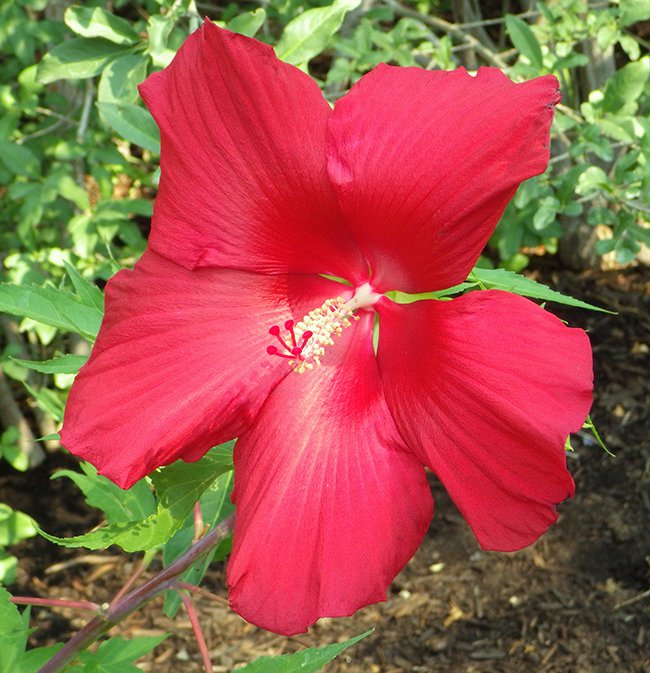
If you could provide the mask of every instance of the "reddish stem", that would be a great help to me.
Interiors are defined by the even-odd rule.
[[[99,604],[88,601],[81,601],[62,599],[56,599],[21,596],[14,596],[10,598],[10,602],[21,605],[36,605],[52,607],[58,607],[92,611],[97,613],[102,608]]]
[[[228,600],[221,596],[215,594],[201,587],[184,582],[180,581],[176,583],[176,588],[184,589],[190,592],[207,598],[213,601],[223,604],[228,605]]]
[[[199,501],[197,501],[194,506],[193,512],[194,530],[194,541],[198,540],[204,532],[204,523],[202,510],[201,505]]]
[[[205,673],[213,673],[213,669],[206,641],[198,617],[195,607],[189,595],[183,591],[178,591],[179,595],[183,603],[191,624],[201,656]]]
[[[139,563],[135,571],[114,597],[111,602],[111,605],[116,604],[129,590],[150,564],[152,558],[149,552],[147,551]]]

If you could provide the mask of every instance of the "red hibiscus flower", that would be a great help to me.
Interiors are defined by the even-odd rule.
[[[228,575],[232,607],[251,622],[285,635],[303,631],[319,617],[348,615],[364,605],[385,599],[387,587],[418,547],[430,522],[433,505],[424,466],[439,476],[485,549],[516,550],[534,541],[557,519],[556,504],[573,495],[574,485],[565,465],[564,445],[567,434],[580,428],[591,402],[591,355],[587,337],[526,299],[498,291],[474,292],[450,301],[427,300],[397,305],[384,294],[393,290],[415,293],[445,289],[465,280],[519,182],[546,169],[552,108],[559,98],[556,79],[550,75],[515,85],[497,70],[439,72],[381,65],[364,77],[331,110],[315,83],[301,71],[278,60],[270,47],[207,23],[187,40],[170,66],[148,78],[140,89],[161,130],[161,179],[148,249],[133,270],[120,271],[106,286],[106,315],[91,358],[75,380],[66,411],[61,442],[123,488],[175,459],[197,460],[212,446],[236,437],[234,499],[237,517]]]

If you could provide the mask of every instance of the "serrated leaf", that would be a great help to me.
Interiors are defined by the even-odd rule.
[[[167,638],[169,634],[163,634],[158,636],[146,636],[133,638],[128,640],[119,636],[115,636],[101,643],[96,653],[85,649],[79,655],[79,660],[83,663],[80,670],[96,673],[142,673],[142,669],[132,664],[135,660],[147,654]],[[72,668],[73,673],[76,669]]]
[[[266,13],[263,7],[238,15],[228,22],[227,27],[228,30],[250,37],[255,35],[263,24],[266,18]]]
[[[528,297],[596,311],[608,313],[612,312],[577,299],[562,294],[542,284],[513,272],[502,269],[484,269],[475,267],[470,275],[470,279],[476,279],[487,289],[498,289]]]
[[[360,5],[361,0],[335,0],[332,5],[307,10],[292,20],[287,24],[275,49],[278,58],[294,65],[303,65],[326,48],[333,35],[338,31],[347,13]]]
[[[83,304],[78,297],[68,291],[50,286],[18,285],[4,283],[0,285],[0,312],[28,318],[65,331],[76,333],[94,342],[102,319],[102,312],[96,308]]]
[[[97,309],[102,315],[104,311],[104,296],[101,290],[93,283],[84,278],[71,264],[64,260],[64,265],[75,290],[77,296],[81,302],[88,307]]]
[[[543,54],[539,43],[533,32],[527,23],[519,17],[507,13],[505,19],[507,31],[513,44],[518,51],[527,58],[534,67],[540,71],[543,67]]]
[[[58,45],[50,52],[46,54],[38,65],[37,74],[37,81],[46,84],[62,79],[82,79],[96,76],[110,62],[119,57],[132,52],[132,48],[118,45],[101,38],[74,38]]]
[[[63,646],[62,642],[54,645],[30,649],[24,652],[18,661],[14,663],[14,667],[10,673],[38,673],[44,664],[50,660]]]
[[[114,43],[131,45],[139,42],[139,36],[129,22],[99,7],[83,7],[76,4],[65,10],[64,19],[67,26],[74,32],[86,38],[104,38]]]
[[[137,105],[127,104],[105,103],[97,103],[97,107],[106,123],[110,126],[126,140],[154,153],[160,153],[160,141],[158,128],[150,113],[145,109]]]
[[[24,359],[11,357],[11,360],[21,366],[41,373],[52,374],[60,373],[65,374],[76,374],[87,360],[87,356],[83,355],[78,355],[69,354],[43,361],[22,360]]]
[[[197,463],[186,463],[179,461],[169,466],[162,468],[151,475],[158,499],[157,511],[145,519],[136,522],[116,523],[94,530],[84,535],[68,538],[60,538],[39,530],[40,535],[61,546],[73,548],[103,549],[114,544],[129,552],[148,550],[165,543],[183,524],[196,502],[216,478],[232,468],[232,442],[212,449]]]
[[[150,488],[145,480],[140,480],[129,489],[125,491],[105,477],[99,475],[93,466],[85,462],[81,464],[82,473],[66,470],[57,471],[51,478],[67,477],[72,480],[84,494],[87,504],[103,511],[109,524],[116,523],[125,523],[143,520],[154,513],[156,507],[154,498]]]
[[[0,587],[0,671],[7,672],[14,671],[16,663],[20,655],[25,649],[29,630],[25,625],[17,608],[10,600],[11,596],[4,588]]]
[[[248,665],[238,669],[238,673],[315,673],[344,650],[372,633],[374,628],[346,641],[318,648],[308,648],[295,653],[270,657],[265,656],[260,658]]]

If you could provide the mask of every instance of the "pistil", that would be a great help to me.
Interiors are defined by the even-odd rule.
[[[289,319],[283,324],[287,333],[283,338],[279,325],[274,325],[269,328],[269,334],[277,338],[281,348],[271,345],[267,347],[267,354],[287,359],[294,372],[301,373],[320,365],[327,346],[334,345],[334,337],[339,337],[346,328],[359,318],[353,314],[356,310],[372,307],[381,295],[373,291],[369,283],[356,288],[354,296],[347,301],[340,297],[329,299],[321,306],[311,311],[297,323]]]

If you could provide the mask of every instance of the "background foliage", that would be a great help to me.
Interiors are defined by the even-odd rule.
[[[56,432],[72,377],[85,360],[102,318],[104,282],[119,268],[133,264],[144,250],[158,177],[159,131],[138,97],[137,85],[150,73],[167,65],[187,35],[207,16],[230,29],[274,44],[279,57],[309,72],[318,81],[327,99],[334,102],[362,75],[380,62],[429,68],[497,66],[517,80],[553,72],[560,79],[564,97],[553,126],[551,163],[548,172],[522,185],[493,236],[481,265],[464,287],[501,287],[546,300],[566,300],[507,272],[525,269],[531,255],[558,252],[566,264],[576,267],[594,266],[602,255],[619,264],[647,258],[650,241],[650,105],[649,0],[520,2],[356,0],[274,0],[218,5],[187,0],[154,0],[72,3],[50,0],[0,0],[0,252],[0,449],[0,457],[17,470],[27,470],[58,447]],[[85,466],[82,473],[61,473],[61,477],[73,479],[89,503],[105,512],[107,526],[69,541],[49,536],[57,543],[94,549],[117,543],[129,551],[160,552],[169,565],[192,541],[192,507],[200,498],[205,522],[215,524],[228,513],[231,479],[229,447],[220,447],[210,452],[196,474],[192,465],[171,466],[124,494]],[[0,503],[0,580],[9,587],[15,576],[16,560],[6,548],[37,531],[30,519]],[[35,670],[51,653],[24,655],[29,616],[3,602],[0,624],[13,624],[12,663],[22,671]],[[153,639],[125,648],[106,644],[90,659],[77,661],[75,670],[138,657],[156,645]],[[164,607],[170,616],[179,608],[180,599],[170,591]],[[185,578],[198,582],[209,560]],[[215,550],[219,559],[228,553],[228,541]],[[6,659],[9,645],[0,643]]]

